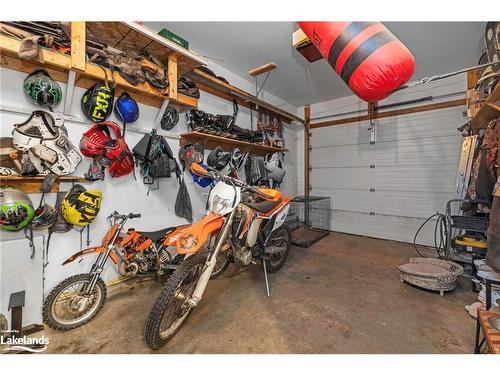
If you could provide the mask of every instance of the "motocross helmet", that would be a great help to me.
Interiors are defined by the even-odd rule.
[[[138,119],[139,115],[139,107],[137,103],[127,92],[123,92],[116,101],[114,109],[116,116],[124,123],[133,123]]]
[[[192,177],[193,181],[203,188],[204,188],[210,185],[213,181],[211,178],[203,177],[198,176],[194,174],[192,174]],[[207,165],[203,163],[199,163],[199,165],[205,169],[207,169]]]
[[[99,212],[102,200],[102,192],[94,190],[90,191],[86,190],[82,185],[75,184],[72,188],[66,195],[63,200],[61,207],[63,217],[69,224],[85,227],[93,221]]]
[[[197,143],[195,144],[188,144],[181,146],[179,150],[178,157],[181,163],[184,168],[190,170],[191,164],[194,163],[199,163],[203,162],[204,156],[204,148],[202,144]]]
[[[219,171],[221,171],[229,164],[231,157],[232,156],[228,153],[224,153],[221,147],[216,147],[215,149],[211,151],[207,158],[207,165]]]
[[[285,171],[283,167],[283,162],[281,158],[280,159],[280,154],[276,152],[277,153],[269,153],[265,155],[264,161],[265,169],[267,172],[267,177],[273,180],[274,183],[273,186],[278,186],[282,181],[285,174]]]
[[[108,118],[113,108],[114,96],[114,87],[110,87],[105,83],[97,83],[86,91],[82,97],[81,101],[82,111],[89,120],[93,122],[101,122]]]
[[[7,231],[17,231],[27,226],[33,218],[34,212],[33,206],[31,200],[27,194],[15,189],[7,187],[0,189],[0,229]]]
[[[231,166],[237,170],[241,169],[245,162],[248,156],[248,153],[243,153],[238,149],[240,148],[235,148],[232,153],[231,156],[230,162]]]
[[[62,96],[62,91],[60,86],[57,82],[53,80],[47,72],[43,70],[35,70],[24,79],[23,86],[24,94],[30,102],[36,105],[52,108],[61,102]]]
[[[168,130],[166,131],[173,129],[178,122],[179,120],[179,116],[178,112],[175,108],[169,107],[167,107],[161,119],[160,124],[160,125],[163,130]]]
[[[46,229],[54,225],[57,220],[57,213],[55,209],[47,204],[43,204],[35,210],[34,217],[31,223],[32,228],[36,230]]]
[[[250,185],[259,185],[262,179],[266,177],[266,171],[263,159],[259,157],[251,156],[247,159],[245,166],[246,180]]]

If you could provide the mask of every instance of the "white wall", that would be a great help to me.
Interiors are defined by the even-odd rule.
[[[97,245],[108,227],[105,217],[114,210],[125,213],[138,212],[142,214],[142,219],[129,221],[128,225],[136,228],[150,231],[187,222],[174,214],[174,204],[178,189],[177,178],[164,179],[160,180],[160,189],[147,195],[147,187],[143,185],[141,176],[136,168],[137,182],[132,175],[112,179],[108,174],[104,181],[83,184],[89,189],[97,189],[103,191],[103,201],[100,214],[90,227],[91,246]],[[79,234],[73,230],[65,234],[54,233],[51,240],[49,252],[49,262],[45,274],[45,293],[47,293],[59,282],[70,275],[87,272],[95,257],[91,256],[62,267],[61,263],[68,257],[79,250]],[[22,82],[27,74],[2,68],[0,72],[1,85],[0,136],[11,136],[12,125],[24,121],[29,115],[18,112],[29,113],[38,108],[30,104],[24,97],[22,91]],[[301,128],[300,124],[285,126],[285,145],[291,151],[286,154],[285,162],[286,174],[282,188],[285,193],[292,195],[297,193],[296,153],[297,147],[297,129]],[[158,113],[158,108],[140,105],[140,119],[135,123],[127,126],[126,141],[131,149],[140,139],[144,133],[151,129]],[[71,106],[71,115],[75,119],[66,121],[70,139],[77,147],[82,134],[90,125],[81,112],[80,100],[84,90],[76,87]],[[194,184],[186,171],[186,181],[192,202],[194,221],[203,216],[208,189],[204,189]],[[232,114],[232,103],[202,92],[198,108],[211,113]],[[166,139],[176,156],[179,148],[178,135],[187,131],[185,113],[181,113],[179,123],[172,131],[159,133],[170,136]],[[253,84],[212,63],[210,68],[227,79],[232,83],[248,91],[253,93]],[[264,91],[261,98],[294,113],[298,110],[295,107]],[[241,107],[237,119],[237,125],[250,128],[250,115],[248,109]],[[81,176],[86,172],[91,160],[84,157],[74,174]],[[108,266],[104,275],[104,279],[113,279],[118,276],[113,266]],[[55,204],[56,194],[46,194],[46,201],[51,205]],[[40,198],[40,194],[32,194],[31,199],[36,207]],[[7,235],[3,232],[3,238],[24,237],[21,233]],[[61,190],[65,191],[71,189],[71,184],[61,184]],[[64,102],[54,109],[62,112]],[[67,85],[61,84],[64,94]],[[110,119],[118,122],[113,113]],[[24,247],[18,251],[28,253]]]
[[[370,145],[368,121],[312,129],[310,163],[312,168],[310,178],[312,188],[311,195],[332,196],[332,230],[408,242],[412,242],[414,234],[424,219],[438,211],[444,211],[447,200],[454,197],[456,174],[462,141],[458,128],[467,121],[463,116],[464,106],[456,107],[376,120],[378,132],[376,144]],[[396,103],[431,96],[435,98],[432,102],[419,103],[395,108],[402,108],[465,97],[466,79],[464,74],[422,86],[418,86],[397,92],[378,105]],[[311,105],[311,118],[361,110],[366,113],[367,104],[354,95]],[[421,234],[418,243],[431,244],[433,240],[433,223],[431,222]],[[313,122],[356,116],[356,113],[336,117],[327,117]],[[303,184],[299,176],[299,192]],[[376,169],[370,169],[370,164],[374,164]],[[369,213],[375,211],[375,217]]]

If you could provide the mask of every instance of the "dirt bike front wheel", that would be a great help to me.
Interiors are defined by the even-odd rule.
[[[93,319],[105,303],[107,292],[106,286],[102,279],[99,278],[94,288],[89,294],[85,294],[84,290],[91,280],[91,274],[80,274],[69,277],[56,286],[45,299],[42,312],[44,323],[53,328],[59,330],[69,330],[84,325]]]
[[[144,334],[146,343],[150,348],[155,350],[160,348],[175,334],[185,321],[192,310],[192,306],[188,302],[194,291],[197,283],[202,273],[208,254],[207,252],[202,252],[186,258],[174,272],[162,288],[159,295],[156,300],[146,323]]]

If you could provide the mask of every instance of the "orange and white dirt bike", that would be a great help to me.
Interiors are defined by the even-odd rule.
[[[118,270],[120,274],[127,277],[133,277],[139,275],[154,275],[158,276],[167,275],[181,262],[184,256],[178,254],[172,257],[167,248],[175,244],[177,237],[188,225],[166,228],[152,232],[138,231],[131,227],[126,233],[121,232],[129,219],[140,218],[141,214],[133,214],[123,215],[113,212],[107,219],[111,226],[104,236],[101,245],[81,250],[68,258],[62,265],[65,265],[84,255],[98,254],[98,255],[89,272],[72,276],[59,283],[50,293],[44,301],[43,310],[43,321],[54,329],[67,330],[75,328],[87,323],[93,319],[106,301],[107,288],[101,277],[109,257]]]
[[[188,254],[164,285],[153,307],[145,326],[145,341],[150,348],[157,349],[176,333],[194,307],[199,303],[214,270],[220,275],[232,261],[244,266],[261,263],[264,272],[267,296],[270,296],[267,272],[276,272],[285,264],[291,245],[291,233],[284,223],[289,209],[290,197],[282,196],[278,190],[252,187],[235,178],[223,175],[211,168],[205,169],[195,162],[191,166],[191,172],[199,176],[213,179],[215,183],[209,195],[209,210],[206,216],[196,223],[182,230],[175,241],[178,254]]]

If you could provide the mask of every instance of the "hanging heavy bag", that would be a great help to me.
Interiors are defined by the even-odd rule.
[[[411,77],[415,68],[415,60],[411,53],[404,44],[400,41],[384,26],[379,22],[297,22],[300,27],[333,69],[339,74],[342,79],[357,96],[368,102],[374,102],[384,99],[408,81]]]

